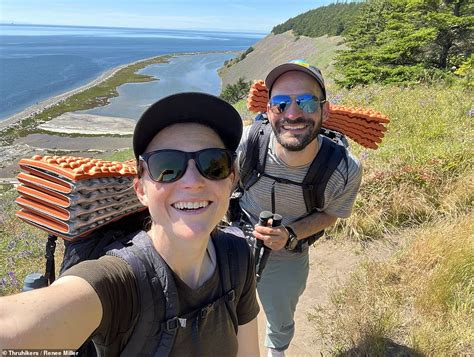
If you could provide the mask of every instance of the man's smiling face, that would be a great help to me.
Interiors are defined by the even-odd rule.
[[[276,113],[268,108],[268,118],[273,127],[278,143],[286,149],[290,151],[301,151],[311,142],[316,138],[321,128],[323,115],[322,107],[318,105],[314,113],[306,113],[295,103],[295,97],[304,94],[311,94],[320,99],[324,99],[322,91],[318,83],[308,74],[298,71],[290,71],[281,75],[274,83],[271,90],[271,96],[284,95],[288,95],[292,97],[292,103],[281,113]]]

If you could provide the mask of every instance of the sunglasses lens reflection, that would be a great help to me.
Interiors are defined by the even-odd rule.
[[[218,150],[209,149],[211,150],[204,150],[199,153],[196,160],[198,168],[202,175],[207,178],[213,180],[218,180],[223,179],[229,176],[231,172],[232,164],[232,158],[230,154],[226,151],[222,150],[216,151]]]
[[[295,99],[296,103],[300,109],[306,113],[312,113],[316,112],[321,102],[316,96],[309,94],[304,94],[296,97]],[[287,95],[277,95],[270,98],[270,108],[272,112],[276,114],[280,114],[284,112],[291,104],[292,100],[291,96]]]
[[[148,153],[143,156],[142,160],[146,161],[149,173],[152,179],[157,182],[166,183],[177,181],[183,176],[186,171],[189,159],[194,159],[199,172],[206,178],[212,180],[219,180],[227,178],[232,173],[233,157],[233,153],[225,149],[212,148],[194,152],[185,152],[177,150],[160,150]]]
[[[300,108],[305,112],[308,113],[312,113],[316,112],[319,101],[313,96],[302,96],[297,98],[297,103]]]
[[[157,152],[149,156],[147,163],[150,175],[155,181],[160,182],[172,182],[178,179],[183,176],[187,164],[185,154],[177,151],[160,151],[162,152]]]

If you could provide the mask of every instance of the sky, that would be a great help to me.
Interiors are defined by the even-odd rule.
[[[232,0],[105,0],[0,0],[0,23],[66,25],[85,26],[122,27],[145,28],[214,30],[269,33],[274,26],[284,22],[290,18],[312,9],[335,2],[335,0],[256,0],[252,1]]]

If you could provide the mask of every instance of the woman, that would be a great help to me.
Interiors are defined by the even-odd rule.
[[[259,355],[256,317],[259,310],[256,300],[253,265],[248,247],[243,240],[231,238],[232,242],[245,257],[246,266],[239,266],[243,284],[236,294],[222,294],[227,261],[222,258],[223,243],[230,237],[218,232],[216,226],[227,210],[230,195],[236,179],[233,162],[242,131],[242,119],[232,106],[216,97],[201,93],[182,93],[167,97],[155,103],[142,115],[135,128],[133,143],[139,174],[133,184],[139,200],[150,210],[151,224],[148,230],[134,235],[129,242],[113,245],[105,256],[98,260],[82,262],[70,269],[50,287],[6,297],[0,299],[0,348],[76,349],[91,336],[99,355],[162,355],[171,349],[171,355]],[[171,316],[164,306],[176,308],[179,304],[178,317],[162,323]],[[178,297],[176,304],[169,296],[169,284],[175,284]],[[234,301],[238,328],[234,328],[230,301]],[[171,320],[178,323],[169,328],[172,333],[165,334]],[[149,292],[157,285],[161,289],[159,294]],[[162,269],[171,271],[171,279]],[[143,263],[135,264],[137,255]]]

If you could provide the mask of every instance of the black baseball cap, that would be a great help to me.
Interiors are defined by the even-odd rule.
[[[324,96],[326,99],[326,90],[324,80],[321,71],[316,67],[309,64],[303,60],[295,60],[282,64],[276,67],[270,71],[265,80],[265,84],[271,94],[271,90],[274,83],[281,75],[289,71],[300,71],[308,74],[314,78],[320,86],[322,90]]]
[[[170,125],[181,123],[197,123],[205,125],[213,129],[220,137],[227,149],[235,151],[237,148],[241,138],[243,127],[242,119],[236,109],[230,104],[218,97],[209,94],[196,92],[185,92],[164,97],[153,104],[142,114],[135,127],[133,138],[133,148],[135,156],[138,160],[139,155],[143,154],[149,144],[158,132]]]

